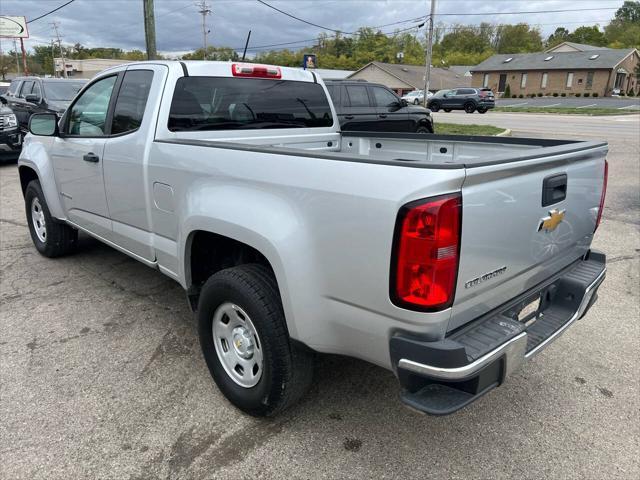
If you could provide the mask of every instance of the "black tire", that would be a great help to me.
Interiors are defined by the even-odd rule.
[[[62,256],[70,253],[75,250],[77,243],[78,231],[52,217],[40,184],[38,180],[32,180],[27,186],[25,193],[25,209],[27,222],[32,240],[37,250],[44,256],[52,258]],[[38,208],[44,220],[44,234],[42,240],[36,230],[36,222],[33,218],[31,209],[37,199],[38,204]]]
[[[272,272],[264,266],[256,264],[247,264],[219,271],[210,277],[201,290],[197,313],[200,343],[208,367],[219,389],[231,403],[244,412],[254,416],[272,416],[292,405],[302,397],[311,383],[313,372],[313,353],[295,346],[290,340],[286,325],[285,318],[276,282]],[[214,314],[219,307],[228,302],[233,303],[246,312],[258,335],[263,355],[263,369],[259,382],[250,388],[237,384],[225,370],[217,354],[212,330]]]
[[[433,102],[427,107],[433,112],[438,112],[440,108],[440,106],[437,102]]]
[[[450,108],[446,108],[443,110],[447,113],[451,112],[452,110]]]
[[[464,111],[469,114],[475,113],[474,112],[476,108],[474,104],[469,102],[464,105]]]
[[[419,105],[420,103],[419,99],[415,99],[413,103],[415,104],[413,105]]]
[[[416,133],[423,134],[429,134],[434,132],[430,131],[428,127],[424,126],[420,126],[416,129]]]
[[[487,111],[487,109],[485,108],[478,108],[478,113],[483,114],[485,114]]]

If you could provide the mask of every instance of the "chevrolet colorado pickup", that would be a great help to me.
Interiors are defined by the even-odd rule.
[[[605,276],[605,255],[589,248],[602,214],[607,174],[605,142],[341,131],[325,85],[312,71],[243,63],[154,61],[129,64],[103,71],[81,90],[60,120],[53,113],[34,114],[18,164],[30,235],[38,251],[51,258],[74,250],[79,229],[181,283],[196,314],[202,351],[215,382],[233,404],[252,415],[274,415],[301,397],[312,378],[314,351],[355,356],[393,371],[400,381],[402,402],[424,413],[445,414],[458,410],[505,381],[511,373],[587,313]]]

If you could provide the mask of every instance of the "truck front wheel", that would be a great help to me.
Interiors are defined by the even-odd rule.
[[[38,180],[32,180],[27,186],[25,192],[25,206],[27,222],[32,240],[36,248],[42,255],[53,258],[67,254],[73,251],[77,244],[78,231],[69,226],[53,218],[50,213],[49,209],[40,184]]]
[[[290,340],[275,278],[270,270],[260,264],[246,264],[220,271],[211,276],[202,288],[197,312],[200,343],[208,367],[218,387],[231,403],[246,413],[256,416],[270,416],[278,413],[297,401],[304,394],[312,379],[313,359],[312,353],[296,346]]]

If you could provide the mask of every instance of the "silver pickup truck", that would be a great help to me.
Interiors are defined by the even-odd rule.
[[[607,143],[535,139],[356,132],[342,134],[324,83],[311,71],[263,65],[214,62],[155,62],[130,63],[102,72],[81,90],[59,122],[53,114],[33,114],[18,166],[31,236],[38,251],[49,258],[71,253],[80,230],[180,282],[197,317],[201,348],[215,382],[233,404],[252,415],[273,415],[299,399],[312,379],[314,352],[323,352],[357,357],[393,371],[399,379],[402,401],[416,410],[433,414],[451,414],[502,383],[513,370],[548,344],[588,311],[605,276],[605,255],[589,248],[602,214],[607,175]]]

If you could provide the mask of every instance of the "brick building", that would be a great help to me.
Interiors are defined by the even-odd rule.
[[[640,86],[636,74],[640,58],[638,49],[613,49],[565,42],[545,52],[522,54],[500,54],[492,56],[472,69],[472,87],[490,87],[494,92],[503,93],[508,85],[511,95],[550,95],[554,94],[572,96],[585,94],[603,96],[619,92],[639,94]]]

